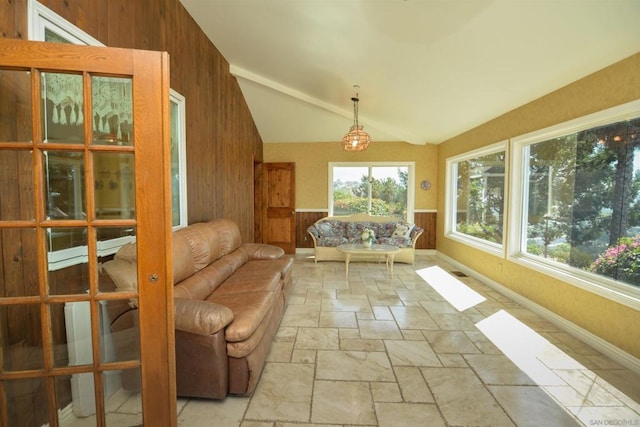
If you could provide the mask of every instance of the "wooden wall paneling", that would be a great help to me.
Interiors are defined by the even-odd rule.
[[[129,11],[126,5],[130,0],[112,0],[106,3],[106,20],[103,15],[102,24],[96,24],[101,29],[95,29],[93,35],[96,39],[109,46],[128,48],[133,47],[134,43],[131,36],[131,31],[135,24],[135,15]],[[105,38],[99,38],[100,35]]]
[[[320,219],[327,216],[327,212],[296,212],[296,248],[313,248],[313,243],[311,238],[306,231],[308,227]]]
[[[419,212],[414,214],[415,224],[425,230],[416,243],[416,249],[435,249],[436,241],[436,220],[437,214],[434,212]]]

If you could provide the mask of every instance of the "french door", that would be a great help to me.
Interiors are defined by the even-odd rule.
[[[169,62],[167,53],[0,39],[0,426],[128,425],[171,426],[176,424],[174,337],[172,293],[171,218],[169,103]],[[137,270],[132,274],[138,286],[124,288],[101,268],[122,244],[136,242]],[[119,313],[138,305],[124,321]]]

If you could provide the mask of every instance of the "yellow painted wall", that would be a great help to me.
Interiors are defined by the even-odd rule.
[[[269,143],[263,145],[263,158],[265,162],[294,162],[296,166],[296,209],[311,209],[324,210],[328,209],[328,169],[329,162],[378,162],[411,161],[415,162],[415,209],[422,210],[435,210],[437,205],[438,181],[437,171],[438,153],[437,146],[431,145],[419,146],[402,142],[373,142],[365,152],[357,153],[349,153],[342,150],[341,141],[326,143]],[[420,189],[421,180],[430,180],[433,187],[427,191]]]
[[[640,359],[640,311],[609,300],[532,269],[466,246],[444,237],[444,215],[439,215],[437,221],[437,250],[563,317]],[[640,99],[640,53],[586,77],[449,140],[439,146],[438,175],[438,210],[444,213],[446,159],[452,156],[615,106]]]

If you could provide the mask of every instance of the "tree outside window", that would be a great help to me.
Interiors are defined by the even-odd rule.
[[[408,216],[408,192],[409,166],[401,165],[373,165],[332,166],[333,179],[332,186],[332,215],[348,215],[356,213],[367,213],[371,215],[386,216],[393,216],[406,220]]]
[[[525,193],[528,194],[526,219],[527,231],[526,252],[633,285],[640,286],[640,118],[634,118],[588,129],[525,146],[527,180]]]

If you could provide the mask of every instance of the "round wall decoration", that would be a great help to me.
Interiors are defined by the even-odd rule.
[[[429,190],[431,188],[431,184],[430,181],[426,180],[423,180],[421,183],[421,188],[424,190]]]

